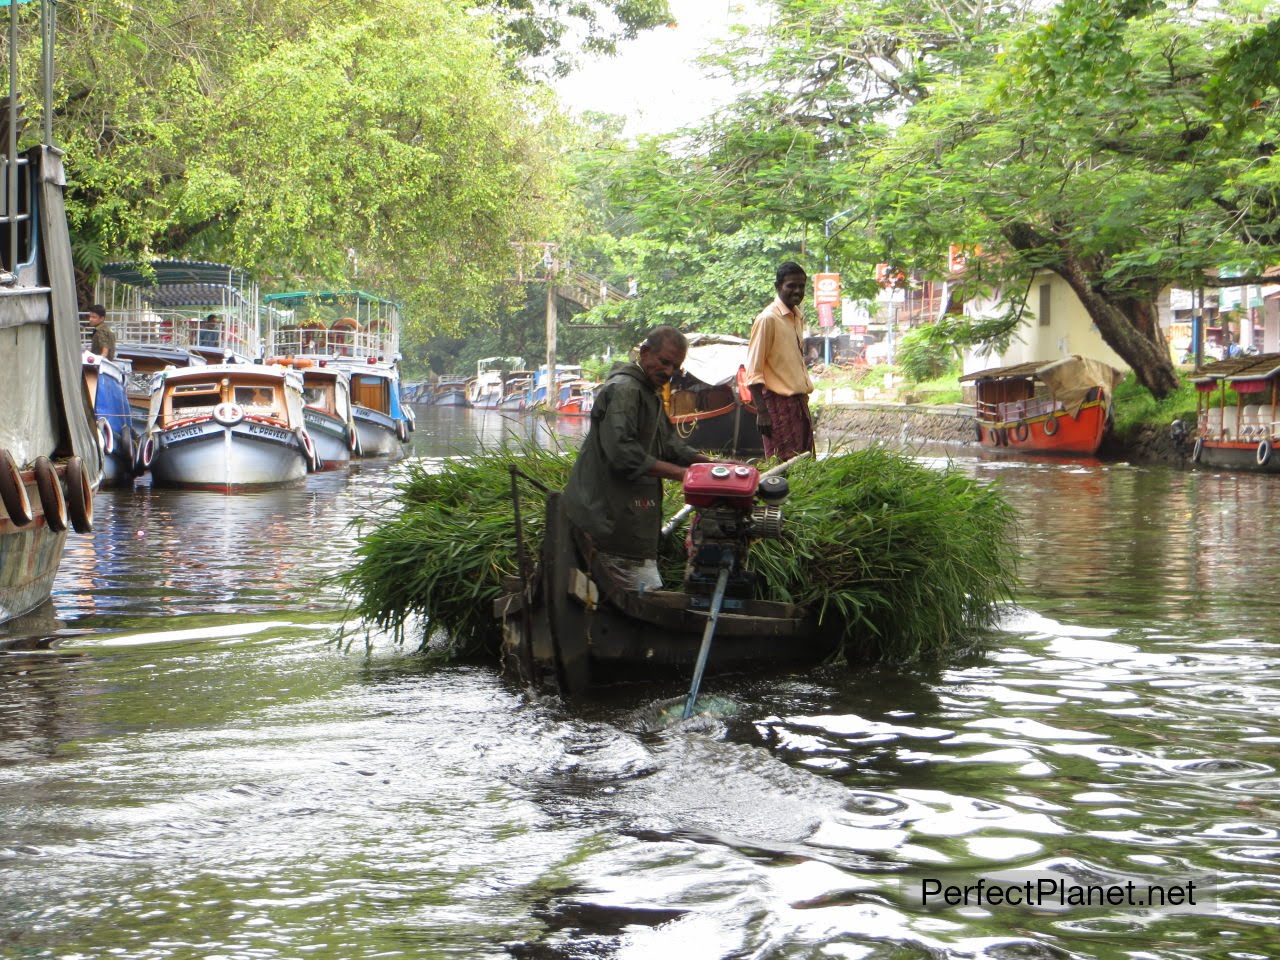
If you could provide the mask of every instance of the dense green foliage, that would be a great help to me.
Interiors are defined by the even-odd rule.
[[[934,471],[885,450],[871,449],[792,466],[782,539],[761,541],[753,547],[748,565],[760,574],[762,596],[804,604],[842,623],[847,657],[904,660],[937,653],[971,641],[978,630],[991,624],[1014,589],[1013,512],[999,492],[955,473]],[[552,489],[565,485],[573,456],[531,447],[412,467],[386,514],[363,523],[357,562],[344,578],[357,616],[404,639],[409,627],[425,620],[423,642],[433,635],[454,653],[474,652],[494,646],[497,628],[491,604],[502,592],[502,578],[518,573],[509,469],[513,464]],[[522,481],[523,530],[535,558],[543,508],[542,496]],[[678,584],[684,573],[683,539],[675,536],[666,541],[660,561],[665,581]],[[666,484],[666,514],[674,514],[681,507],[679,486]]]
[[[1174,420],[1183,420],[1190,428],[1195,423],[1197,408],[1197,394],[1193,384],[1181,377],[1179,388],[1158,400],[1130,374],[1117,387],[1114,397],[1114,431],[1123,440],[1140,427],[1168,428]]]
[[[648,251],[678,251],[658,305],[665,316],[697,318],[705,290],[698,276],[730,239],[749,229],[768,235],[759,252],[800,248],[813,270],[813,247],[843,275],[846,292],[874,295],[873,264],[889,263],[919,279],[947,279],[957,302],[999,291],[1014,308],[979,332],[951,320],[958,341],[1006,337],[1022,317],[1016,303],[1034,271],[1049,270],[1066,280],[1104,337],[1156,396],[1176,389],[1177,379],[1156,322],[1155,298],[1168,284],[1212,285],[1220,268],[1236,264],[1255,283],[1263,266],[1280,260],[1280,170],[1270,161],[1280,134],[1280,38],[1274,1],[1237,0],[1220,4],[1069,0],[1048,11],[1036,5],[977,3],[947,6],[836,0],[773,0],[769,24],[720,54],[717,64],[742,81],[745,94],[698,129],[641,145],[627,162],[611,162],[614,208],[627,211],[625,235],[645,291],[660,283]],[[949,274],[947,251],[953,243],[980,250],[963,276]],[[759,274],[760,265],[744,257],[743,273]]]

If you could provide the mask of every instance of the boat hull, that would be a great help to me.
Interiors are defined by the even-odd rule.
[[[1005,421],[975,420],[975,438],[982,447],[996,453],[1025,454],[1094,455],[1100,447],[1109,425],[1109,403],[1093,400],[1085,403],[1074,418],[1062,409],[1032,417]]]
[[[313,441],[320,470],[330,470],[341,469],[349,464],[353,455],[353,432],[340,418],[308,406],[304,411],[304,422],[308,433]]]
[[[513,579],[510,591],[495,602],[495,613],[501,622],[503,661],[508,670],[528,681],[552,677],[563,694],[573,696],[614,681],[692,675],[709,617],[709,597],[676,590],[659,590],[638,594],[618,588],[598,565],[589,572],[560,506],[560,494],[550,494],[536,589],[527,592]],[[833,652],[839,640],[828,622],[826,629],[805,609],[791,604],[745,599],[727,600],[718,620],[706,668],[707,674],[764,667],[797,667],[818,662]]]
[[[50,598],[53,584],[68,536],[66,531],[55,534],[40,517],[24,527],[18,529],[6,518],[0,521],[0,622],[4,622],[29,612]],[[36,496],[33,488],[30,495]]]
[[[404,455],[407,441],[407,428],[398,421],[378,411],[357,406],[352,409],[358,436],[362,458],[388,457],[399,457]]]
[[[1280,473],[1280,451],[1274,449],[1279,441],[1268,440],[1253,441],[1197,440],[1191,456],[1192,462],[1202,466],[1237,471],[1265,473]]]
[[[227,427],[211,419],[156,431],[152,436],[153,445],[149,467],[155,486],[231,492],[265,488],[301,481],[307,473],[308,455],[300,436],[283,427],[247,420]]]
[[[460,390],[443,392],[436,395],[433,402],[435,406],[448,407],[465,407],[470,406],[464,390]]]

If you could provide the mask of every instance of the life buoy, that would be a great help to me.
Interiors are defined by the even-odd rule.
[[[152,463],[155,452],[155,442],[153,436],[148,435],[143,442],[139,452],[138,460],[143,470],[149,469]]]
[[[244,409],[234,402],[222,402],[215,406],[212,413],[214,419],[225,426],[233,426],[239,423],[244,419],[245,413]]]
[[[304,430],[299,433],[305,455],[306,453],[308,470],[312,472],[318,471],[321,464],[317,457],[313,440],[307,432]]]
[[[67,462],[65,473],[67,510],[72,528],[77,534],[90,534],[93,529],[93,490],[82,461],[78,456],[71,456]]]
[[[1030,430],[1028,424],[1024,421],[1020,421],[1013,429],[1013,433],[1014,439],[1018,442],[1025,442],[1029,437]]]
[[[1058,432],[1059,426],[1056,414],[1050,414],[1043,422],[1043,431],[1046,436],[1053,436]]]
[[[16,526],[25,526],[32,521],[34,514],[20,471],[10,452],[6,449],[0,449],[0,497],[11,521]]]
[[[1256,454],[1256,461],[1259,466],[1266,466],[1271,458],[1272,448],[1270,441],[1267,438],[1258,443]]]
[[[1191,463],[1198,463],[1200,459],[1203,447],[1203,438],[1198,437],[1195,441],[1190,457]]]
[[[359,446],[358,439],[358,432],[354,426],[351,426],[348,430],[348,442],[350,451],[354,455],[356,454]]]
[[[46,524],[53,532],[64,532],[68,525],[67,504],[54,465],[47,457],[40,456],[33,462],[33,470]]]
[[[100,450],[104,456],[110,456],[114,451],[115,446],[114,433],[108,420],[104,417],[99,417],[97,420]]]

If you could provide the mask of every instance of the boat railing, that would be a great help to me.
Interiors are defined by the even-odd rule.
[[[1248,441],[1275,438],[1280,432],[1280,421],[1275,404],[1247,404],[1242,406],[1208,407],[1202,411],[1199,420],[1200,436],[1206,439]]]
[[[1002,422],[1013,422],[1051,414],[1064,408],[1061,403],[1051,398],[1030,398],[1022,400],[993,403],[979,401],[974,405],[978,418],[985,421]]]
[[[256,331],[252,325],[235,317],[211,320],[207,318],[187,316],[176,312],[149,310],[143,313],[109,311],[107,322],[114,333],[118,344],[134,344],[174,349],[207,348],[227,350],[253,355],[257,352]],[[93,327],[83,320],[80,329],[82,343],[86,348],[92,339]]]
[[[277,330],[272,334],[270,356],[313,356],[366,358],[371,357],[392,360],[394,352],[394,340],[387,332],[379,330],[359,330],[296,327]]]
[[[4,254],[0,282],[11,284],[17,281],[20,269],[33,263],[32,202],[29,160],[24,156],[12,157],[5,155],[3,159],[3,175],[0,179],[0,223],[4,230],[3,246]],[[7,100],[0,100],[7,112]]]

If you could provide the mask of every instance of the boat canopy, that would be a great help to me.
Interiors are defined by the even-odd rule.
[[[1198,386],[1204,384],[1211,386],[1220,380],[1241,381],[1263,381],[1280,374],[1280,353],[1243,355],[1218,361],[1198,369],[1190,379]]]
[[[100,272],[102,278],[144,289],[143,298],[154,305],[166,307],[201,306],[250,303],[240,291],[249,291],[254,284],[245,270],[230,265],[198,261],[152,260],[143,267],[131,262],[117,262],[104,265]]]
[[[745,366],[748,352],[748,340],[737,336],[725,334],[694,334],[687,335],[688,347],[683,369],[686,374],[709,386],[714,386],[734,382],[740,367]]]
[[[1103,388],[1108,394],[1113,393],[1126,374],[1105,363],[1078,355],[1073,355],[1054,361],[1033,361],[985,370],[961,376],[959,382],[973,382],[981,389],[984,384],[992,381],[1023,379],[1042,382],[1046,385],[1051,395],[1073,417],[1077,416],[1089,393],[1096,388]]]

